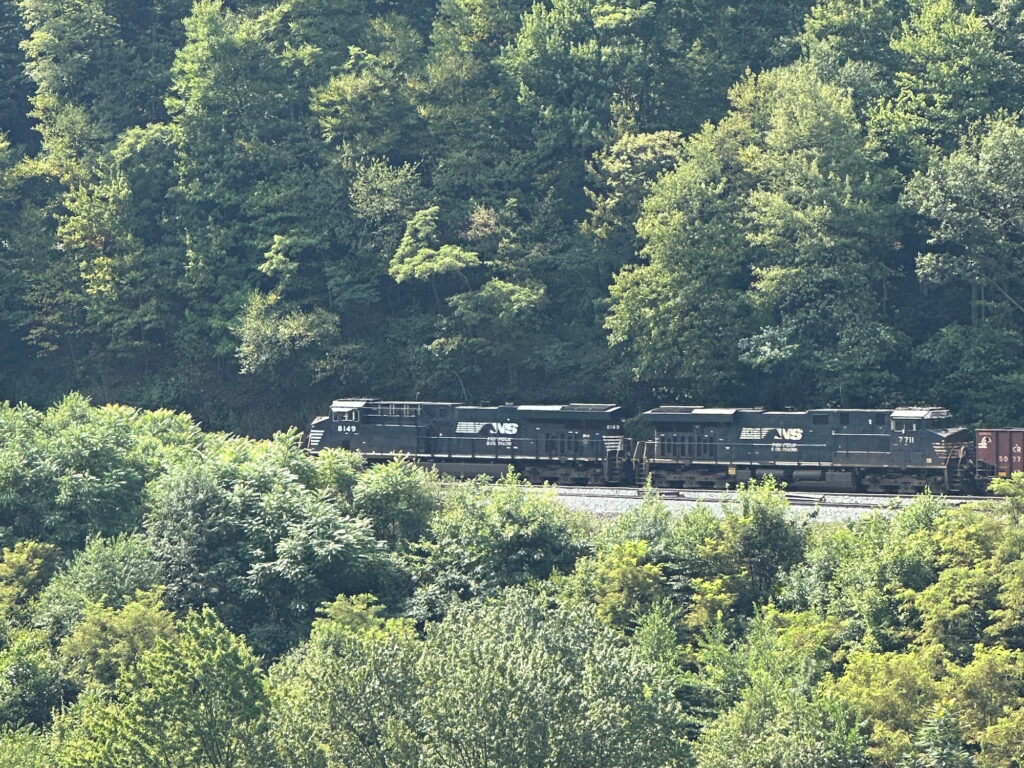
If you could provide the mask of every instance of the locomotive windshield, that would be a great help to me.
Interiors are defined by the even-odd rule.
[[[892,431],[903,433],[917,431],[920,425],[920,421],[908,419],[900,419],[892,418]]]
[[[947,409],[934,407],[919,407],[917,408],[902,408],[894,410],[891,415],[891,428],[893,432],[905,433],[917,431],[921,429],[936,429],[948,425],[952,417]]]
[[[360,419],[360,410],[367,404],[366,401],[346,400],[337,400],[332,403],[331,408],[331,418],[333,422],[358,422]]]

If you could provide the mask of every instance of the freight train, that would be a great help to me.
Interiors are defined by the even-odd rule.
[[[329,414],[315,418],[306,433],[306,447],[313,453],[329,447],[356,451],[371,461],[387,461],[401,455],[454,476],[500,475],[510,466],[532,483],[551,482],[564,485],[599,485],[652,484],[659,487],[720,488],[771,475],[793,488],[905,494],[921,492],[959,493],[983,490],[992,478],[1024,470],[1024,429],[968,429],[954,424],[949,412],[943,408],[849,409],[829,408],[804,411],[771,411],[760,408],[714,408],[672,405],[658,407],[641,414],[637,421],[642,438],[630,439],[624,435],[622,408],[613,404],[591,404],[478,406],[447,402],[396,401],[372,399],[342,399],[332,402]]]

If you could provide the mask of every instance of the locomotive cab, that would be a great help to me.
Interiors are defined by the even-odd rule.
[[[893,411],[890,416],[891,432],[906,435],[926,430],[935,431],[951,425],[951,416],[949,411],[943,408],[929,407],[919,408],[900,408]]]
[[[938,445],[948,445],[969,442],[971,438],[969,430],[953,425],[950,412],[944,408],[923,407],[919,408],[902,408],[891,411],[890,428],[894,442],[894,448],[901,448],[913,455],[916,451],[927,457],[929,448],[938,451]],[[925,464],[933,463],[925,460]]]
[[[352,449],[352,437],[358,433],[361,411],[367,401],[337,400],[332,403],[329,415],[316,417],[311,423],[306,436],[306,446],[309,451],[314,453],[324,448],[335,448]]]
[[[900,487],[903,492],[920,490],[920,487],[951,491],[962,490],[972,462],[972,443],[970,431],[954,425],[948,409],[933,407],[896,408],[891,414],[892,452],[894,463],[902,469],[904,476],[901,486],[906,486],[909,480],[915,481],[911,488]],[[916,485],[918,480],[925,481],[923,486]]]
[[[305,441],[307,450],[314,453],[324,448],[337,448],[352,449],[351,435],[358,431],[358,424],[360,420],[360,410],[366,401],[334,401],[331,405],[330,414],[316,417],[308,428]],[[349,437],[340,437],[345,434]]]

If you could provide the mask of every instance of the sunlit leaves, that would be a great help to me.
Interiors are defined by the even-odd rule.
[[[450,273],[459,273],[480,263],[477,254],[453,244],[442,244],[437,247],[437,237],[436,233],[439,209],[436,205],[418,212],[407,222],[405,234],[391,261],[390,274],[399,283],[409,279],[428,280]]]

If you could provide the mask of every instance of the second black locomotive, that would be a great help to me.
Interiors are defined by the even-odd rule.
[[[638,443],[633,461],[638,481],[649,477],[654,485],[689,487],[719,487],[771,474],[794,488],[833,489],[879,493],[914,493],[926,490],[960,492],[972,481],[972,435],[969,430],[953,425],[948,411],[940,408],[901,408],[893,410],[826,409],[803,411],[768,411],[757,408],[716,409],[687,406],[663,406],[644,413],[642,418],[653,425],[654,439]]]

